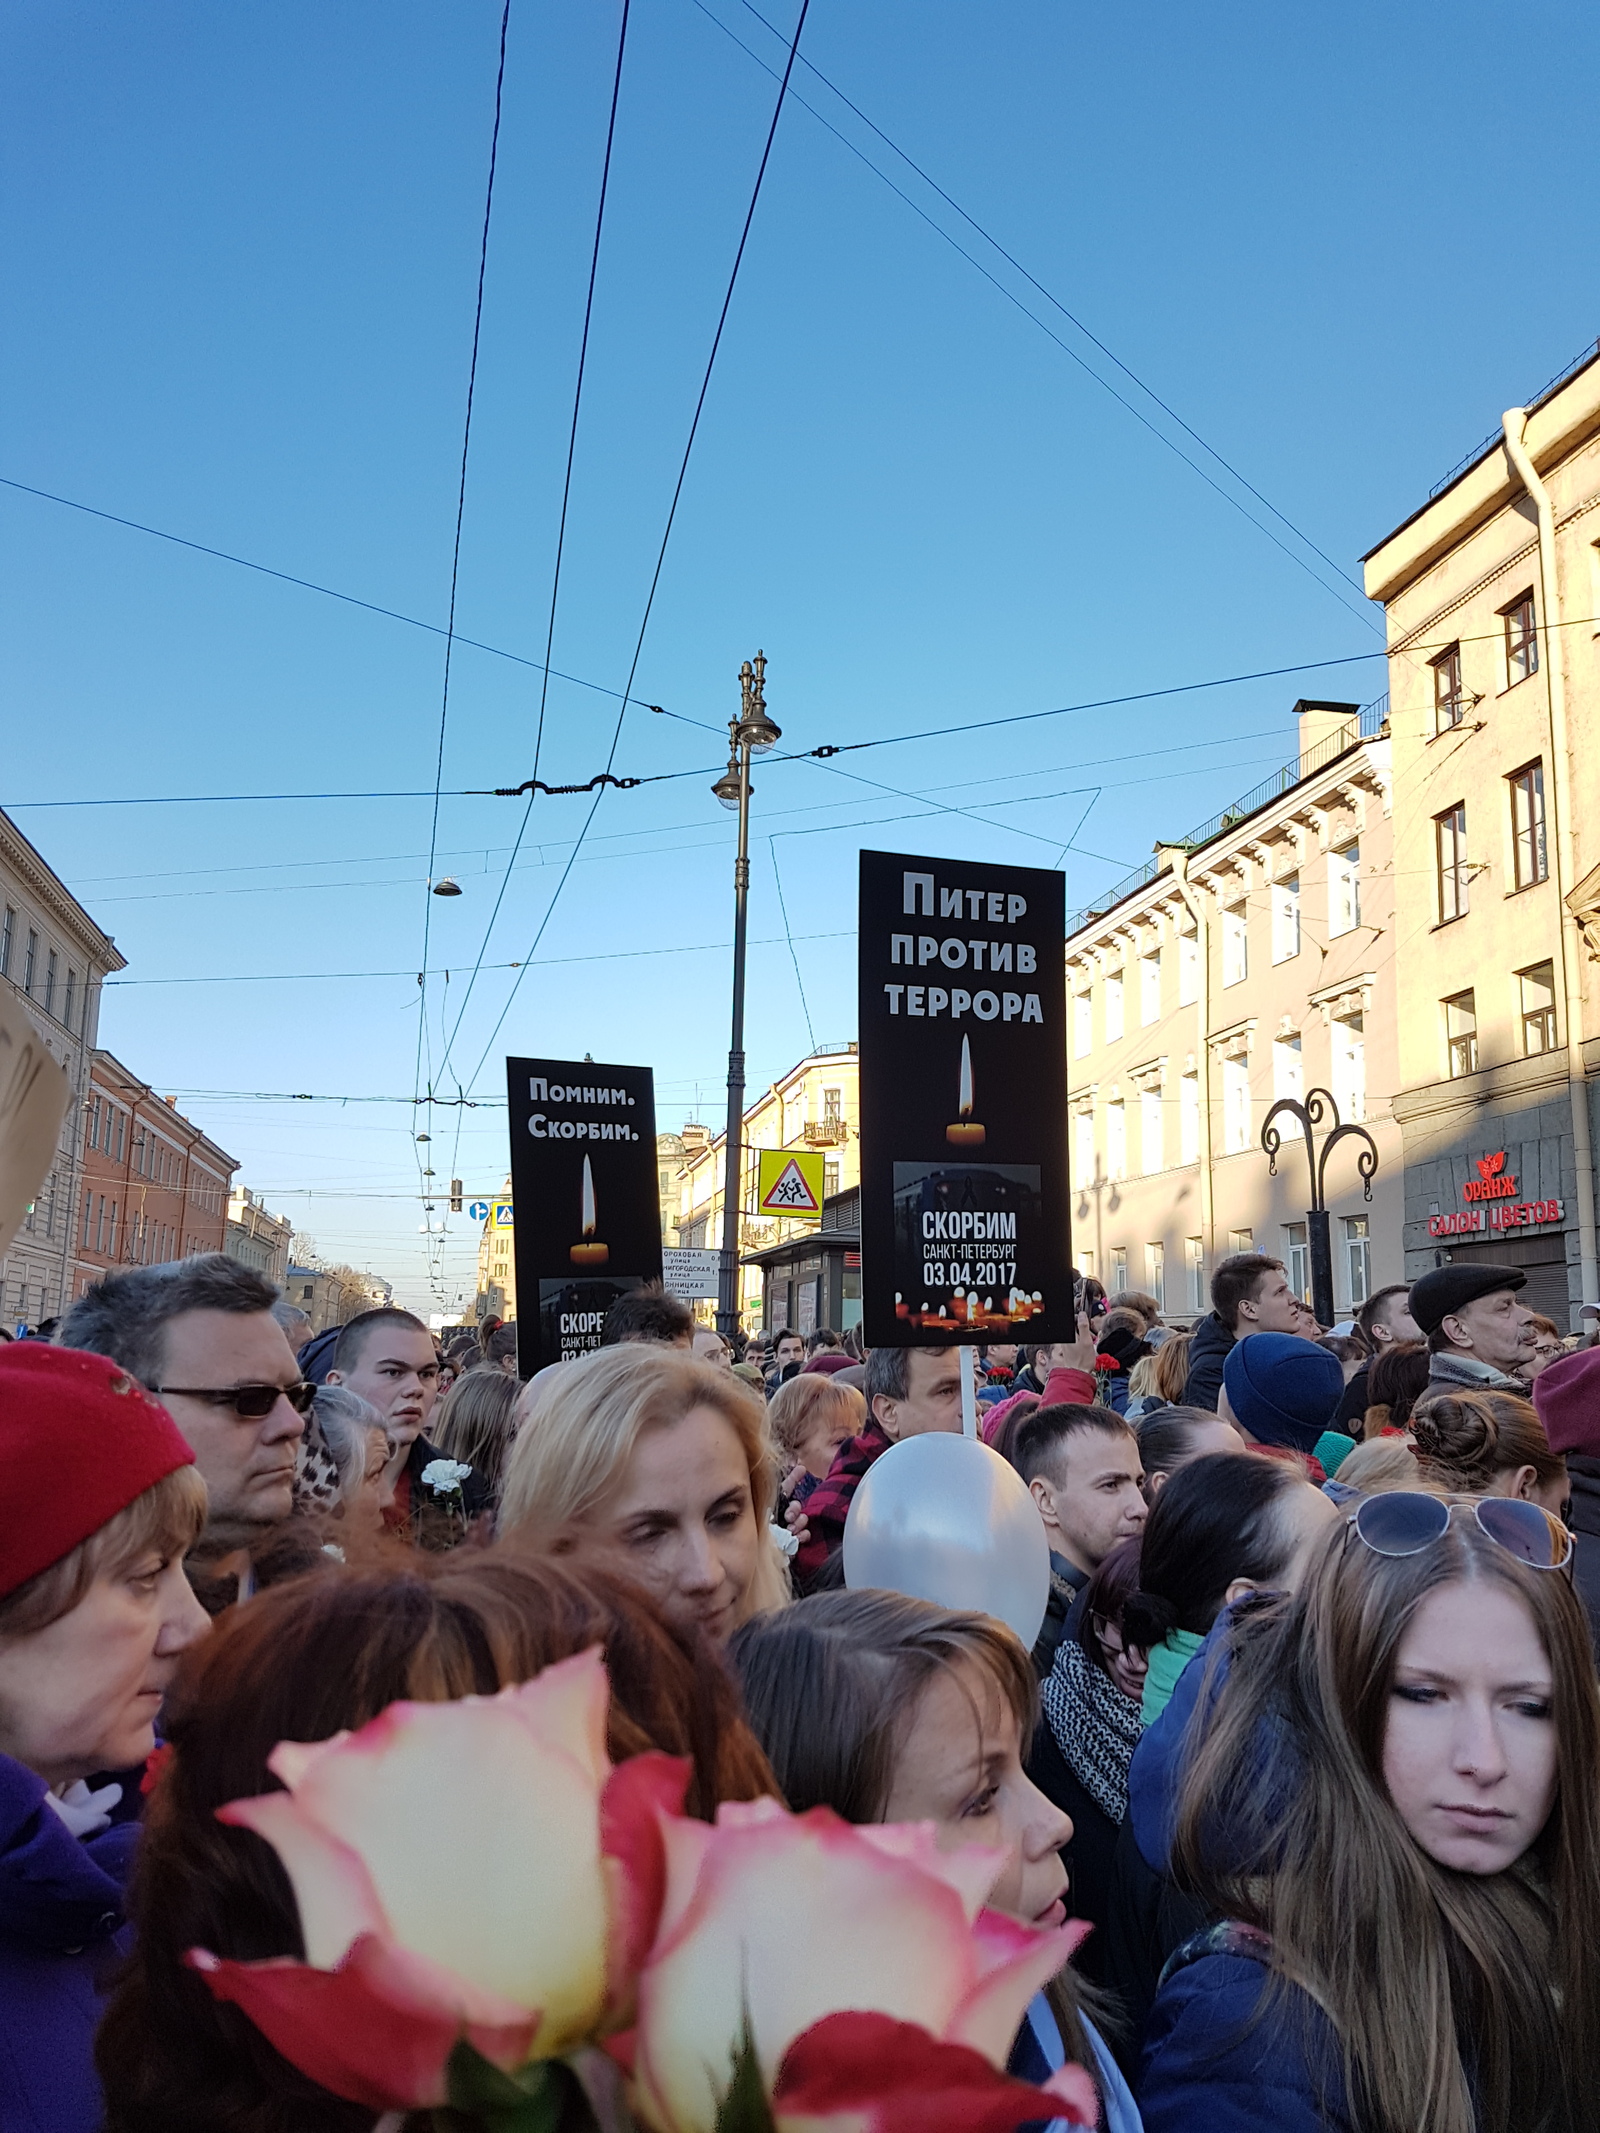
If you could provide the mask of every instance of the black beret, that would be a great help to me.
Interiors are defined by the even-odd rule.
[[[1431,1335],[1440,1328],[1443,1318],[1480,1297],[1504,1290],[1518,1290],[1526,1286],[1526,1271],[1514,1266],[1479,1262],[1463,1262],[1433,1269],[1411,1285],[1409,1311],[1425,1335]]]

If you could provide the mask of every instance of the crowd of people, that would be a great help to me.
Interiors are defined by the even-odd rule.
[[[1169,1328],[1154,1297],[1085,1284],[1075,1338],[1029,1347],[872,1349],[829,1328],[724,1338],[659,1289],[620,1297],[594,1354],[519,1378],[514,1325],[434,1336],[412,1313],[384,1306],[318,1337],[259,1275],[219,1255],[107,1276],[42,1339],[0,1346],[0,1474],[14,1511],[0,1531],[0,2133],[368,2133],[378,2115],[315,2087],[189,1967],[190,1949],[251,1961],[305,1954],[293,1892],[271,1848],[215,1810],[274,1787],[272,1749],[359,1728],[393,1702],[488,1694],[598,1644],[612,1679],[612,1754],[658,1748],[689,1759],[691,1813],[768,1795],[856,1823],[930,1822],[942,1848],[986,1842],[1006,1859],[990,1905],[1030,1927],[1079,1916],[1094,1929],[1023,2023],[1010,2063],[1032,2080],[1071,2060],[1091,2074],[1111,2133],[1581,2133],[1600,2105],[1600,1357],[1525,1307],[1518,1267],[1452,1264],[1371,1297],[1347,1326],[1319,1327],[1276,1260],[1240,1253],[1217,1266],[1209,1315]],[[1032,1650],[992,1617],[844,1583],[843,1536],[861,1480],[901,1440],[962,1429],[964,1374],[975,1372],[982,1437],[1033,1498],[1050,1558],[1049,1602]],[[476,1840],[433,1801],[440,1852]]]

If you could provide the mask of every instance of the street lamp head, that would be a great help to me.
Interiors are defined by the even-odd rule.
[[[741,801],[741,780],[737,756],[731,757],[727,770],[714,784],[711,789],[722,805],[732,810],[738,809]]]
[[[741,716],[735,732],[736,741],[749,747],[753,753],[761,753],[774,746],[781,737],[781,731],[768,716],[764,702],[764,679],[766,663],[764,653],[758,651],[753,662],[746,661],[740,671],[742,702]]]
[[[432,893],[437,896],[444,897],[457,897],[463,893],[458,883],[452,877],[444,877],[432,885]]]

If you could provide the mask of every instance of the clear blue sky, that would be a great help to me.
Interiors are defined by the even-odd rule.
[[[969,734],[759,773],[748,1051],[756,1087],[805,1052],[809,1029],[774,890],[772,834],[815,1037],[853,1034],[854,851],[863,843],[1066,865],[1075,906],[1293,753],[1289,706],[1301,693],[1369,701],[1385,684],[1379,660],[999,730],[1000,715],[1368,651],[1381,641],[1361,599],[1276,520],[1267,523],[1342,599],[1249,524],[797,103],[783,118],[638,673],[641,696],[716,727],[736,708],[738,663],[765,647],[771,711],[801,748],[960,724]],[[802,52],[1345,572],[1482,436],[1600,332],[1592,155],[1600,18],[1581,4],[1069,7],[814,0]],[[499,22],[499,5],[97,5],[15,0],[0,28],[0,473],[436,622],[444,620]],[[431,788],[442,692],[439,638],[10,491],[0,490],[1,800],[118,941],[131,967],[104,1003],[103,1042],[161,1089],[409,1097],[415,1086],[429,801],[29,809],[30,800]],[[774,80],[718,24],[779,65],[783,48],[741,0],[634,0],[553,664],[619,690],[774,95]],[[539,659],[618,17],[610,0],[514,1],[457,612],[467,635]],[[497,1095],[505,1050],[652,1063],[663,1125],[722,1110],[733,826],[698,775],[607,798],[472,1093]],[[429,1302],[408,1107],[249,1102],[236,1093],[180,1099],[317,1242]],[[437,862],[466,892],[432,904],[430,1044],[437,1059],[467,988],[522,805],[446,799]],[[511,784],[529,772],[539,676],[502,658],[457,653],[444,786]],[[1258,518],[1267,515],[801,66],[794,87]],[[588,806],[540,800],[484,963],[526,956]],[[552,683],[544,774],[583,779],[605,762],[615,697]],[[631,709],[616,760],[622,772],[716,771],[720,738]],[[474,1071],[516,974],[486,966],[467,1004],[450,1069]],[[467,1112],[454,1165],[477,1192],[505,1173],[504,1112]],[[450,1288],[470,1287],[474,1235],[460,1223],[444,1258]]]

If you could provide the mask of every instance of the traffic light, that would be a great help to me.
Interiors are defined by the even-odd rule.
[[[450,1191],[450,1211],[458,1213],[462,1211],[463,1197],[462,1181],[457,1178],[451,1180]]]

